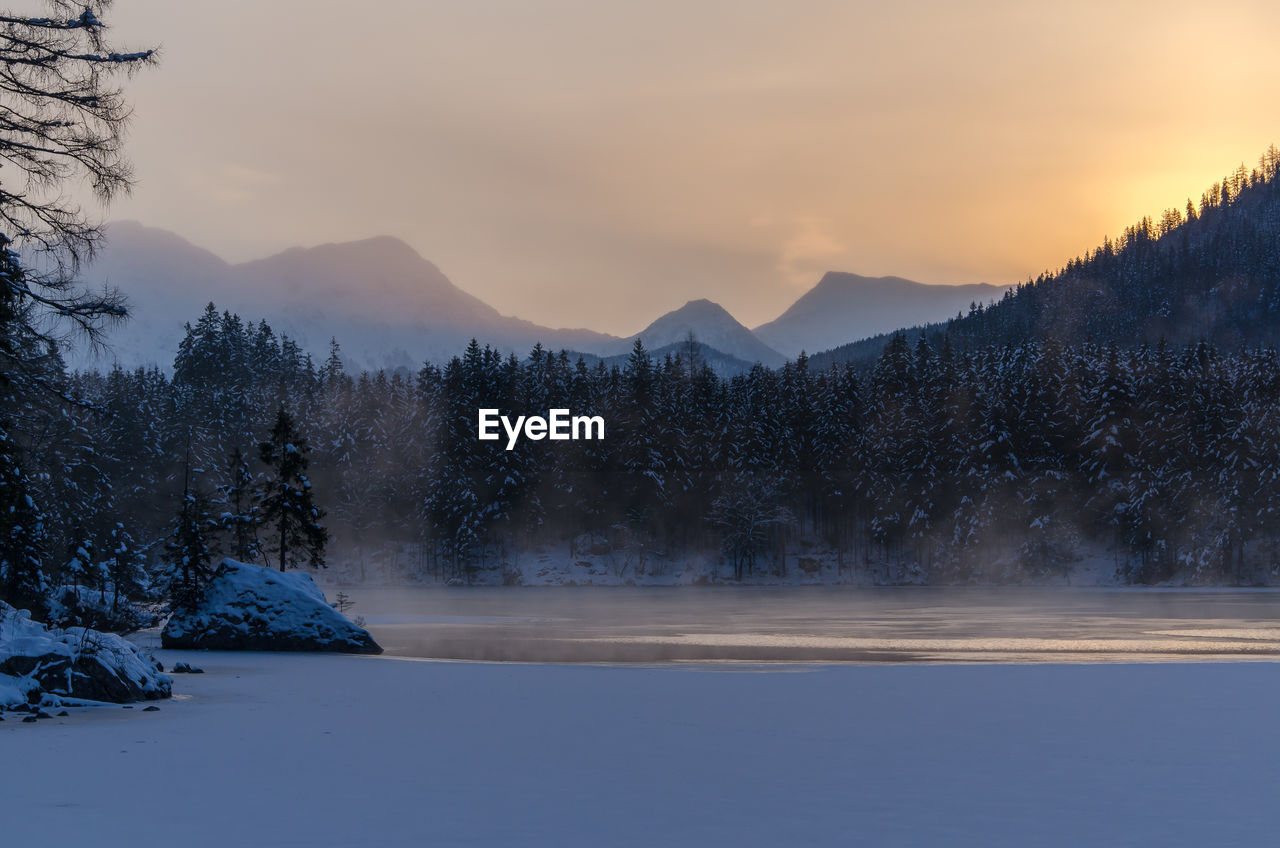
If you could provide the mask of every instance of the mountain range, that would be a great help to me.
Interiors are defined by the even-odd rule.
[[[992,285],[927,285],[895,277],[870,278],[831,272],[776,319],[752,331],[715,302],[698,298],[660,317],[632,336],[620,337],[587,329],[551,328],[505,314],[455,285],[438,268],[400,240],[385,236],[305,248],[295,247],[260,260],[233,264],[169,231],[122,220],[107,226],[105,247],[83,276],[86,285],[115,285],[130,299],[131,320],[111,334],[108,357],[127,367],[147,364],[170,365],[187,321],[194,321],[209,301],[252,321],[262,318],[316,356],[323,356],[331,337],[339,339],[349,369],[416,368],[425,360],[442,361],[460,352],[471,338],[522,354],[538,343],[551,350],[565,349],[605,359],[626,355],[638,339],[651,351],[671,350],[694,338],[706,352],[705,358],[723,373],[744,370],[756,362],[775,368],[802,350],[817,351],[905,325],[940,320],[1004,292]],[[105,363],[81,353],[72,365],[102,367]]]
[[[707,299],[691,300],[681,307],[660,317],[639,333],[606,346],[599,352],[605,356],[628,353],[638,339],[646,349],[657,352],[669,347],[688,343],[690,336],[712,350],[719,351],[747,364],[760,363],[769,367],[778,367],[788,358],[765,343],[754,333],[739,322],[723,307]]]
[[[804,350],[814,353],[897,328],[944,320],[968,311],[972,304],[984,304],[1001,297],[1007,287],[988,284],[929,285],[894,276],[868,277],[842,272],[827,272],[822,279],[776,319],[755,328],[754,333],[762,342],[792,358]]]

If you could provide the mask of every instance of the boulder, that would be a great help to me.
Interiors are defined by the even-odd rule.
[[[227,559],[223,561],[206,587],[201,600],[194,608],[174,611],[162,633],[162,647],[174,649],[324,652],[379,654],[382,650],[366,631],[332,608],[309,575],[298,572],[287,573]]]
[[[158,663],[132,643],[117,635],[80,627],[57,631],[31,620],[28,613],[0,602],[0,705],[15,706],[23,702],[38,703],[47,695],[121,703],[170,697],[172,678],[161,671]]]

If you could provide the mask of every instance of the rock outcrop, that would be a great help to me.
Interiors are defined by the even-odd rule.
[[[201,601],[193,609],[180,609],[171,616],[162,633],[162,644],[164,648],[263,651],[332,652],[368,654],[381,653],[381,649],[366,630],[357,626],[331,607],[310,576],[304,573],[287,573],[225,559],[205,589]]]
[[[0,706],[40,702],[46,695],[121,703],[170,697],[173,678],[163,672],[157,662],[132,643],[117,635],[79,627],[56,631],[31,620],[27,614],[0,601]]]

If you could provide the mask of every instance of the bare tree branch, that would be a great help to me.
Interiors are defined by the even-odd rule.
[[[0,251],[0,332],[4,337],[0,356],[0,376],[20,370],[24,355],[39,356],[38,349],[78,336],[100,345],[104,328],[126,316],[125,300],[116,291],[89,291],[75,282],[82,264],[93,257],[101,237],[100,225],[64,193],[67,185],[87,184],[97,201],[105,205],[132,187],[132,168],[123,153],[123,140],[131,113],[118,82],[159,58],[156,50],[117,50],[108,45],[103,17],[112,0],[51,0],[47,16],[28,16],[0,11]]]

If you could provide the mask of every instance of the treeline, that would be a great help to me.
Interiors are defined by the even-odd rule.
[[[30,425],[4,444],[26,467],[29,521],[43,529],[30,552],[47,587],[152,598],[175,568],[174,539],[196,517],[211,551],[257,557],[266,466],[257,451],[286,409],[298,431],[278,444],[310,444],[306,483],[343,558],[389,543],[417,546],[425,577],[496,582],[524,552],[590,535],[657,572],[691,553],[718,555],[728,576],[788,568],[785,550],[799,541],[828,548],[849,573],[875,564],[881,579],[954,583],[1034,578],[1067,572],[1083,553],[1102,545],[1115,552],[1123,579],[1150,583],[1176,576],[1230,583],[1257,580],[1273,566],[1280,498],[1280,359],[1272,348],[1227,355],[1210,345],[1064,348],[1052,342],[962,351],[896,335],[868,375],[843,365],[818,372],[805,359],[726,380],[675,356],[655,361],[638,346],[624,367],[595,367],[535,348],[525,361],[476,344],[441,368],[428,364],[417,374],[346,374],[337,350],[320,366],[263,326],[210,308],[188,332],[170,377],[157,369],[50,375],[68,400],[23,408]],[[604,441],[504,443],[476,439],[479,407],[529,415],[560,407],[606,419]]]
[[[53,623],[125,629],[146,624],[164,607],[196,602],[218,556],[227,555],[280,567],[322,566],[328,534],[309,479],[310,447],[289,410],[314,390],[318,378],[309,358],[288,337],[277,337],[266,324],[250,326],[209,309],[197,328],[189,327],[172,379],[156,368],[69,374],[55,344],[32,333],[15,333],[5,341],[23,368],[0,375],[0,597]],[[202,367],[219,370],[218,392],[211,394]],[[187,346],[195,339],[233,345],[222,351]],[[236,396],[223,393],[232,384],[241,390]]]
[[[287,472],[294,524],[291,551],[310,561],[325,527],[344,561],[393,544],[418,551],[417,568],[432,579],[519,582],[517,560],[526,551],[588,545],[619,552],[649,572],[709,554],[736,578],[793,568],[797,543],[826,550],[844,573],[875,568],[876,579],[945,582],[1016,580],[1066,571],[1084,554],[1111,550],[1121,579],[1151,583],[1175,577],[1233,583],[1263,579],[1276,568],[1279,374],[1271,340],[1280,322],[1280,154],[1273,148],[1253,172],[1239,170],[1186,209],[1132,227],[1121,238],[951,323],[886,337],[855,362],[828,355],[727,378],[676,354],[655,359],[638,347],[623,365],[592,364],[536,348],[524,360],[475,344],[442,367],[430,363],[417,372],[346,374],[337,344],[319,365],[288,338],[210,306],[185,335],[172,368],[70,374],[49,339],[28,327],[10,302],[0,356],[23,367],[0,372],[0,595],[74,617],[87,597],[165,600],[183,566],[225,553],[260,558],[280,513],[280,457],[299,447],[311,466]],[[485,443],[476,438],[476,411],[483,406],[519,416],[562,407],[607,421],[604,441]],[[4,251],[0,268],[6,279],[23,279],[15,253]],[[276,438],[282,412],[292,430]]]

